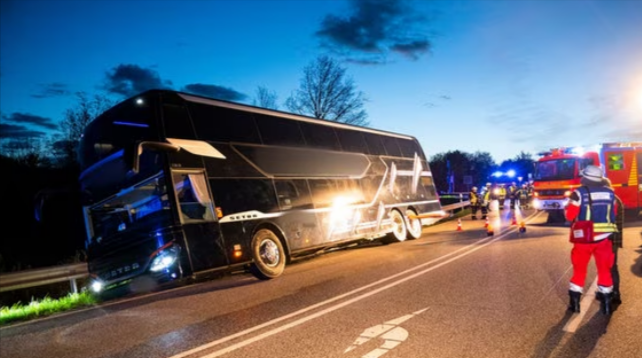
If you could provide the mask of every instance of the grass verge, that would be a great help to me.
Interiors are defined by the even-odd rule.
[[[26,320],[45,316],[95,304],[99,301],[89,292],[85,291],[80,293],[72,293],[58,299],[54,299],[46,297],[40,300],[32,300],[29,304],[25,305],[17,303],[9,307],[0,307],[0,325],[4,325],[13,322]]]

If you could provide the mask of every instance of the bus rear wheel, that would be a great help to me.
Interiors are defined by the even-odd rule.
[[[387,243],[393,243],[405,241],[407,237],[408,233],[407,234],[406,220],[402,214],[397,210],[392,210],[389,215],[392,222],[393,231],[387,235],[382,242]]]
[[[421,219],[417,218],[417,213],[412,209],[406,210],[406,215],[407,239],[412,240],[420,238],[422,233],[422,226]]]
[[[281,275],[284,270],[286,262],[286,255],[282,244],[278,236],[268,229],[261,229],[255,233],[252,242],[252,255],[253,261],[250,268],[250,272],[259,279],[264,280],[272,279]]]

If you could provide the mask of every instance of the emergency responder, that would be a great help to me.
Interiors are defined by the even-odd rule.
[[[498,202],[498,210],[500,211],[504,209],[507,195],[505,184],[504,185],[503,183],[499,185],[497,198]]]
[[[477,211],[480,209],[481,205],[481,198],[477,190],[478,190],[477,187],[472,187],[471,191],[469,193],[469,199],[471,207],[472,215],[472,220],[477,220]]]
[[[620,284],[620,278],[618,266],[618,249],[623,247],[623,228],[625,212],[624,202],[615,194],[616,210],[616,222],[617,232],[613,233],[610,238],[612,241],[612,248],[614,256],[614,260],[611,269],[611,273],[613,280],[613,292],[612,299],[613,309],[622,303],[621,299]],[[610,180],[606,178],[609,187],[612,188]]]
[[[521,188],[518,191],[517,196],[519,201],[520,207],[520,209],[524,210],[528,208],[529,203],[528,196],[529,198],[529,193],[527,184],[522,184]]]
[[[507,195],[510,201],[510,209],[513,210],[515,209],[515,203],[518,198],[518,188],[515,182],[512,182],[507,191]]]
[[[573,275],[570,281],[569,294],[570,299],[568,310],[575,312],[580,312],[580,301],[586,277],[588,263],[593,255],[597,267],[598,285],[598,298],[600,302],[600,309],[602,313],[608,315],[612,313],[613,278],[611,273],[614,257],[611,237],[617,230],[615,222],[616,218],[615,207],[615,195],[605,179],[601,167],[590,165],[582,170],[581,186],[573,191],[569,198],[569,202],[565,210],[565,216],[568,221],[593,221],[593,235],[591,242],[574,242],[571,254],[571,259],[573,267]]]
[[[529,181],[528,185],[527,183],[528,201],[528,206],[529,208],[533,206],[532,205],[534,194],[534,187],[533,183]]]
[[[481,204],[482,220],[486,220],[489,210],[490,212],[490,203],[492,195],[491,191],[492,193],[491,183],[487,183],[481,196],[481,200],[482,200]]]

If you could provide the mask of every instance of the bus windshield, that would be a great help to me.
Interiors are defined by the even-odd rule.
[[[89,243],[100,244],[109,240],[122,232],[130,232],[134,230],[152,231],[159,228],[171,225],[172,219],[167,190],[163,176],[157,176],[153,178],[124,191],[104,201],[89,208],[88,212],[92,230],[92,234]]]
[[[567,180],[575,178],[575,167],[576,159],[556,159],[536,163],[534,179],[537,180]]]
[[[86,128],[80,141],[79,154],[79,161],[83,171],[105,158],[130,146],[137,141],[144,140],[157,140],[154,128],[152,99],[148,96],[131,99],[107,111],[91,122]]]

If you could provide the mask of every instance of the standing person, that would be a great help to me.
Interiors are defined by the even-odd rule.
[[[623,247],[623,233],[624,215],[625,208],[621,199],[615,194],[616,210],[616,223],[617,231],[611,235],[612,244],[612,248],[614,256],[613,264],[611,269],[611,273],[613,280],[613,287],[612,304],[616,306],[621,304],[620,279],[619,271],[617,262],[618,256],[618,249]],[[610,180],[606,179],[609,187],[612,188]]]
[[[519,201],[520,209],[524,210],[528,208],[529,203],[528,202],[528,191],[527,184],[522,184],[522,187],[518,190],[518,194],[517,194]]]
[[[501,183],[503,184],[499,184],[498,197],[498,210],[500,211],[504,209],[507,196],[506,197],[507,192],[506,191],[505,184]]]
[[[481,198],[477,191],[477,187],[472,187],[472,188],[469,194],[469,199],[471,207],[472,213],[472,220],[477,220],[477,211],[479,210],[481,206],[481,202],[480,200]]]
[[[492,197],[491,190],[492,192],[491,183],[487,183],[483,192],[480,198],[481,199],[481,203],[482,219],[483,220],[487,219],[488,212],[490,211],[490,202]]]
[[[571,257],[573,268],[573,275],[570,281],[569,293],[570,299],[568,309],[574,312],[580,312],[580,299],[583,291],[589,260],[594,257],[597,269],[598,283],[598,298],[600,302],[600,309],[602,313],[608,315],[612,313],[613,279],[611,273],[614,257],[611,237],[617,230],[615,222],[616,215],[615,210],[615,194],[608,184],[600,167],[590,165],[581,171],[582,176],[581,181],[582,186],[573,191],[569,198],[569,203],[565,209],[565,213],[567,221],[593,221],[593,236],[588,238],[589,242],[574,242]]]
[[[518,191],[519,190],[515,182],[512,182],[508,189],[507,194],[510,200],[510,209],[513,210],[515,209],[515,204],[519,194]]]

